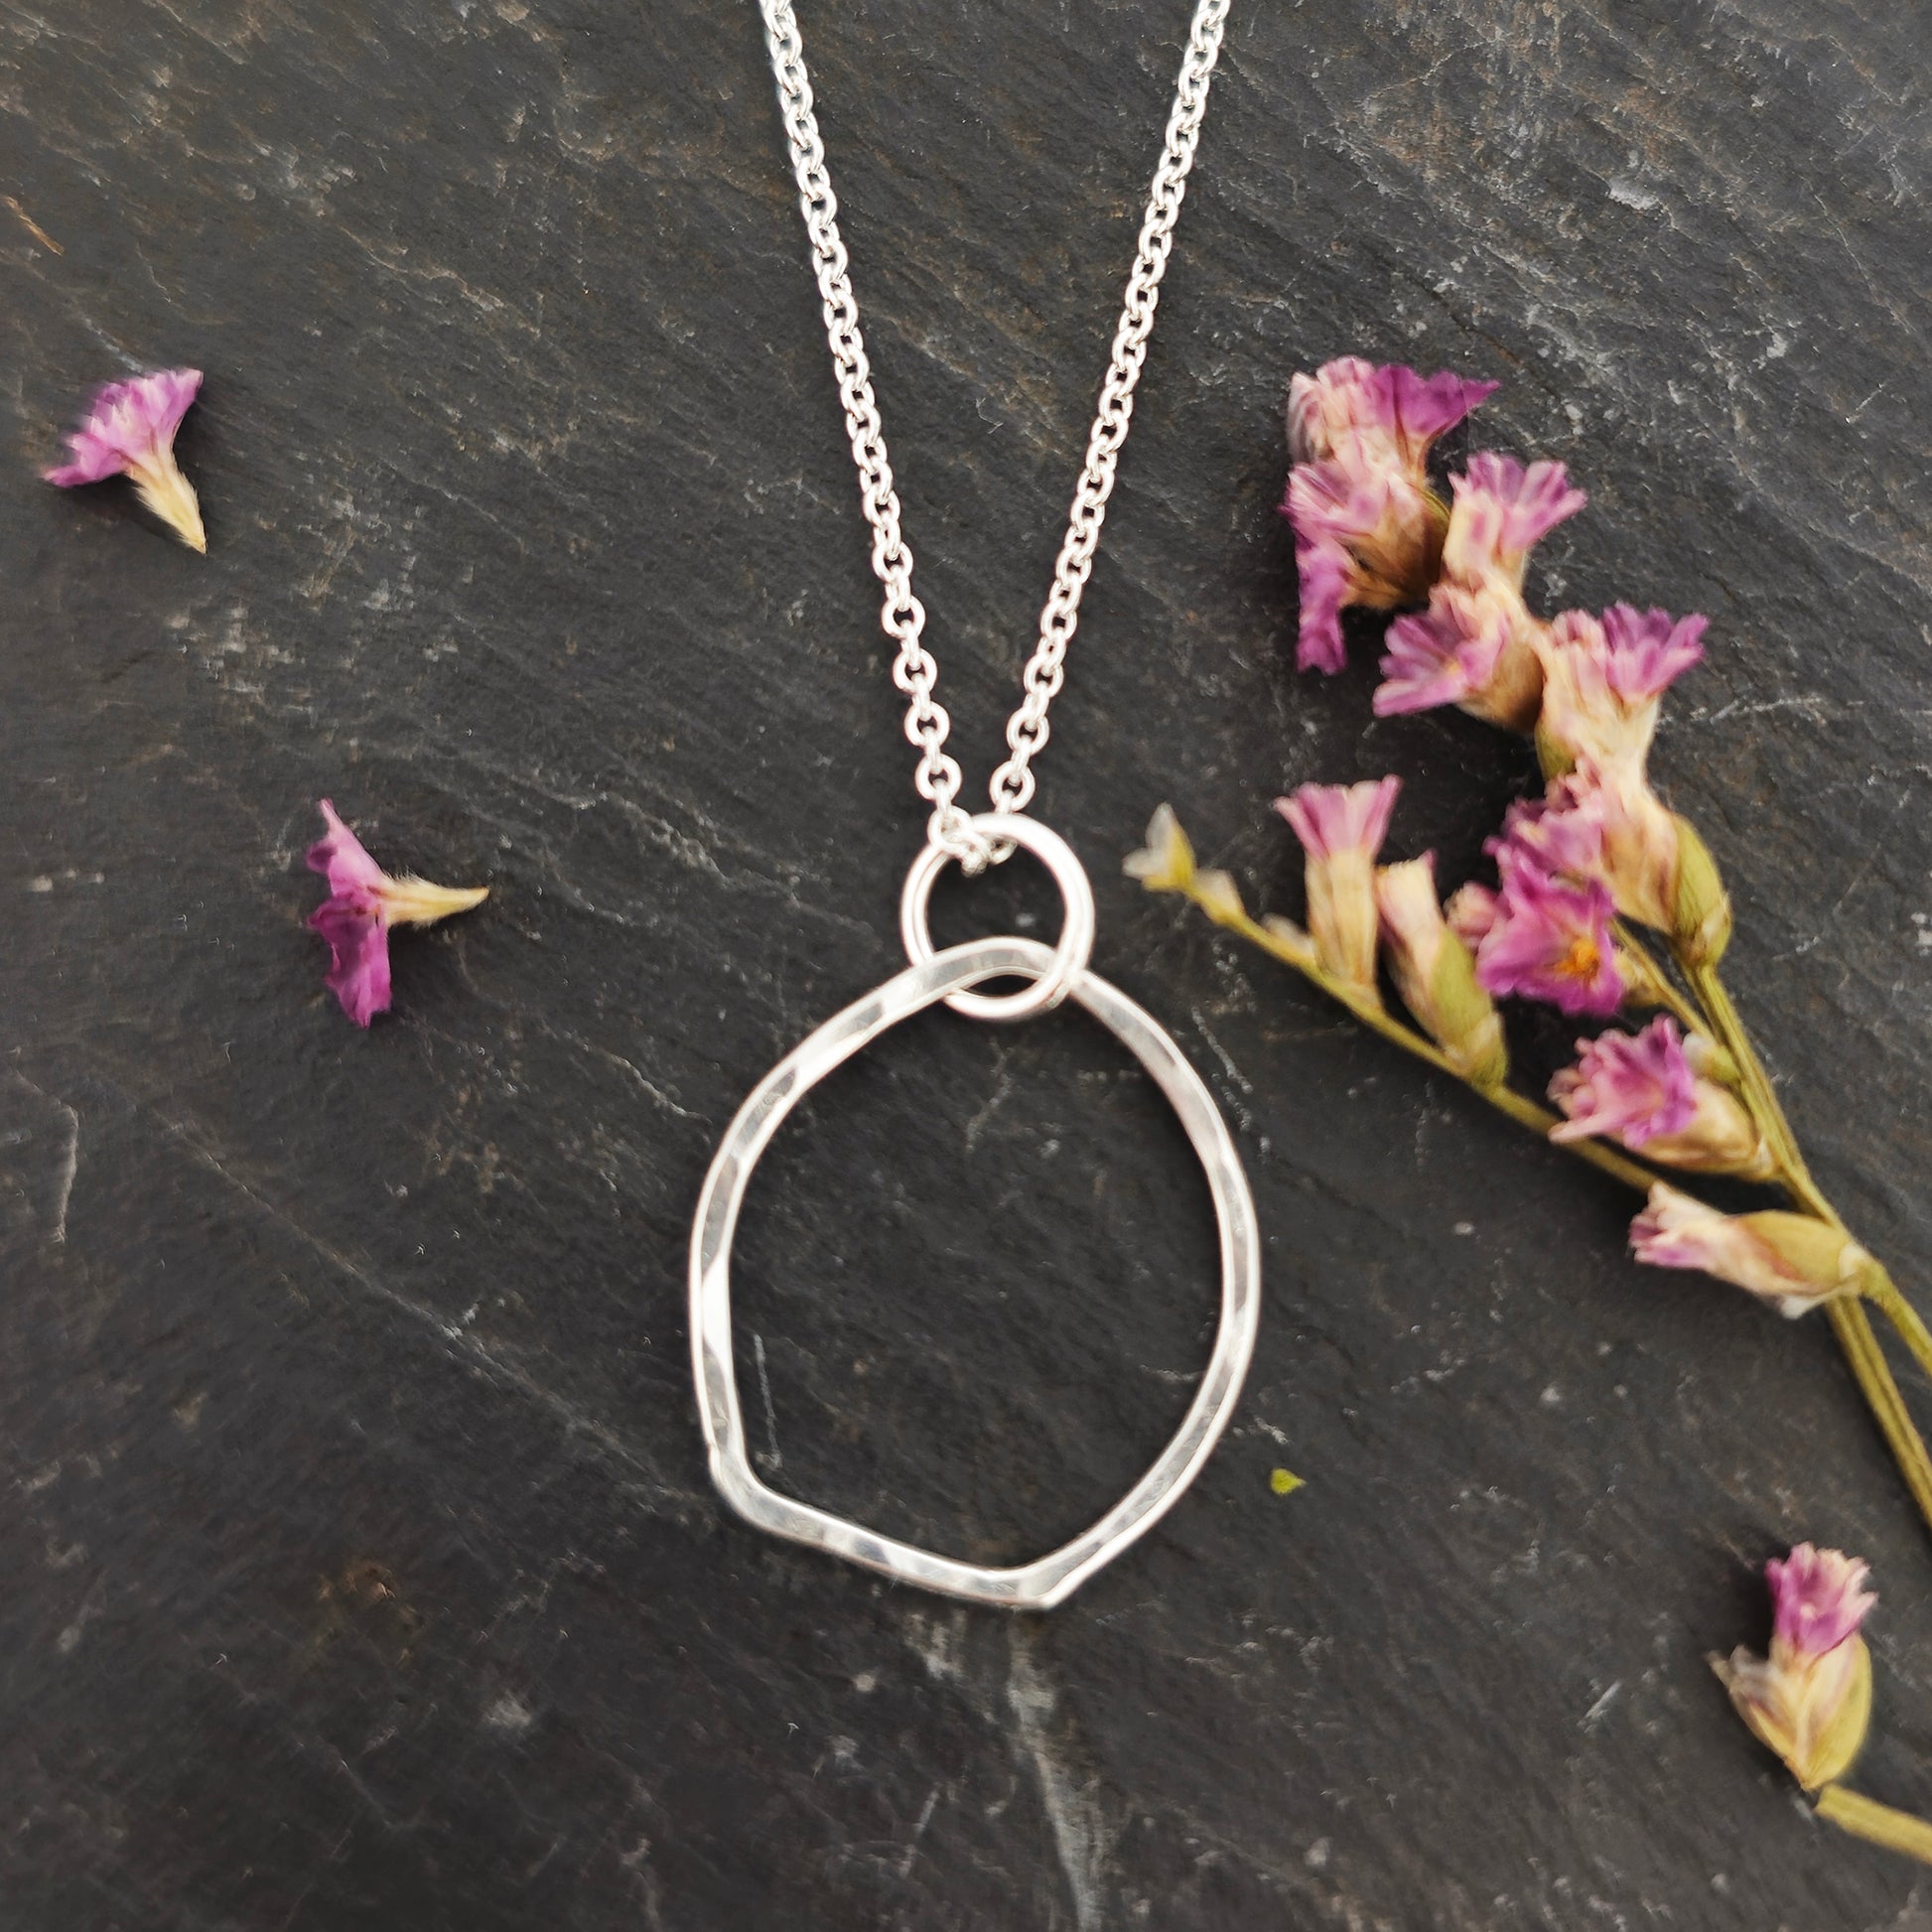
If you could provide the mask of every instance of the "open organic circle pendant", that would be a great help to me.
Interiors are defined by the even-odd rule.
[[[968,1600],[1023,1609],[1049,1609],[1141,1536],[1175,1502],[1202,1465],[1233,1412],[1254,1347],[1260,1308],[1260,1251],[1254,1206],[1231,1136],[1208,1089],[1165,1030],[1136,1003],[1084,965],[1092,931],[1090,888],[1065,844],[1031,820],[987,813],[972,821],[976,830],[1042,855],[1067,894],[1070,930],[1083,892],[1088,921],[1070,949],[1065,931],[1056,949],[1023,937],[990,938],[930,953],[822,1025],[759,1082],[740,1109],[714,1158],[700,1196],[691,1250],[690,1291],[694,1375],[712,1478],[727,1501],[747,1520],[771,1534],[821,1549],[912,1585]],[[739,1213],[758,1162],[794,1106],[814,1085],[899,1022],[993,978],[1030,980],[1019,1001],[1054,984],[1122,1041],[1170,1101],[1202,1165],[1218,1225],[1221,1298],[1218,1335],[1193,1400],[1174,1437],[1139,1481],[1087,1531],[1043,1557],[1016,1568],[987,1568],[910,1546],[769,1488],[751,1467],[735,1374],[730,1294],[731,1249]],[[915,898],[908,879],[908,925]],[[923,892],[916,899],[923,938]]]
[[[1230,1418],[1253,1347],[1259,1307],[1259,1249],[1253,1205],[1232,1142],[1210,1094],[1165,1030],[1088,967],[1096,918],[1090,882],[1065,842],[1023,813],[1036,786],[1032,761],[1050,739],[1049,716],[1095,558],[1232,0],[1196,0],[1071,512],[1006,740],[1009,754],[988,782],[995,811],[970,817],[958,801],[963,772],[946,748],[951,720],[933,695],[939,667],[923,640],[925,609],[913,590],[913,559],[905,535],[792,0],[759,0],[846,427],[872,538],[872,568],[884,592],[880,624],[895,646],[892,680],[906,701],[902,731],[919,754],[913,787],[930,808],[927,844],[909,871],[901,900],[901,930],[911,966],[816,1031],[755,1088],[732,1124],[706,1177],[693,1236],[690,1283],[693,1354],[699,1406],[713,1477],[732,1506],[758,1526],[938,1592],[1016,1608],[1049,1608],[1145,1532],[1190,1482]],[[730,1252],[736,1223],[756,1163],[802,1094],[892,1026],[939,1001],[968,1018],[1013,1022],[1049,1010],[1072,997],[1131,1050],[1169,1098],[1204,1167],[1218,1222],[1222,1278],[1221,1320],[1210,1361],[1180,1430],[1142,1479],[1082,1537],[1027,1566],[994,1570],[921,1551],[771,1490],[756,1477],[748,1457],[731,1348]],[[1020,937],[995,938],[934,953],[926,926],[927,897],[948,859],[975,873],[1019,848],[1032,852],[1057,881],[1065,904],[1062,931],[1053,949]],[[1002,977],[1027,982],[1015,993],[974,990]]]

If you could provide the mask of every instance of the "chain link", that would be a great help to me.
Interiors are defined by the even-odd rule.
[[[944,749],[951,721],[933,696],[938,666],[922,640],[925,613],[911,587],[913,559],[900,531],[900,507],[886,446],[802,47],[792,0],[759,0],[865,512],[873,533],[872,566],[883,587],[882,626],[897,646],[893,682],[907,699],[904,736],[920,753],[914,783],[932,807],[927,837],[973,873],[1007,856],[980,833],[957,802],[961,767]],[[1048,709],[1064,680],[1064,660],[1102,530],[1171,249],[1231,0],[1198,0],[1098,406],[1034,652],[1023,673],[1024,698],[1007,725],[1008,756],[988,787],[995,811],[1021,813],[1035,790],[1031,760],[1049,740]]]

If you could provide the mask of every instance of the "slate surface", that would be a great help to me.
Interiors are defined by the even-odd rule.
[[[1658,765],[1726,866],[1741,912],[1734,973],[1829,1187],[1922,1293],[1931,1018],[1926,324],[1931,34],[1923,9],[1858,1],[1238,4],[1122,481],[1042,773],[1040,809],[1088,858],[1101,897],[1100,967],[1169,1020],[1237,1122],[1269,1240],[1267,1321],[1238,1423],[1187,1501],[1056,1615],[1018,1621],[920,1599],[736,1527],[707,1488],[687,1384],[682,1244],[704,1163],[745,1088],[810,1026],[896,967],[895,895],[919,833],[844,449],[750,0],[0,0],[8,473],[0,513],[7,943],[0,950],[0,1925],[6,1932],[852,1928],[1927,1928],[1932,1883],[1818,1827],[1731,1719],[1702,1657],[1765,1631],[1753,1565],[1801,1535],[1872,1558],[1879,1716],[1863,1788],[1932,1809],[1932,1556],[1825,1332],[1620,1258],[1627,1198],[1417,1072],[1277,970],[1116,877],[1163,797],[1265,905],[1299,909],[1295,860],[1266,800],[1296,781],[1403,773],[1394,843],[1465,874],[1527,761],[1462,718],[1369,723],[1372,646],[1334,683],[1295,678],[1278,409],[1292,369],[1349,350],[1502,378],[1482,439],[1570,462],[1593,499],[1539,559],[1544,606],[1627,598],[1713,613],[1712,653],[1669,718]],[[1095,1513],[1164,1439],[1207,1347],[1209,1232],[1179,1140],[1108,1043],[1069,1018],[1004,1035],[934,1018],[826,1088],[760,1179],[739,1269],[747,1398],[773,1480],[957,1551],[1030,1551]],[[848,0],[804,16],[956,746],[982,784],[1059,533],[1184,21],[1173,4]],[[302,856],[327,793],[390,865],[493,889],[485,910],[397,946],[397,1012],[362,1036],[324,995]],[[33,481],[89,384],[173,361],[209,371],[181,447],[207,509],[206,560],[157,536],[120,485],[69,496]],[[947,902],[953,937],[1052,910],[1007,880]]]

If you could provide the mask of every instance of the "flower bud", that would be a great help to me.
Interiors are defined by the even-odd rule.
[[[1478,983],[1470,950],[1445,920],[1434,882],[1432,854],[1418,859],[1377,869],[1376,894],[1384,950],[1403,1003],[1459,1074],[1482,1089],[1499,1085],[1509,1069],[1501,1025],[1490,999]]]
[[[1630,1240],[1634,1259],[1650,1266],[1700,1270],[1776,1304],[1782,1313],[1794,1318],[1827,1300],[1862,1294],[1880,1274],[1879,1265],[1856,1240],[1823,1220],[1776,1209],[1728,1216],[1661,1182],[1651,1187],[1648,1205],[1631,1223]]]
[[[1165,803],[1158,808],[1146,831],[1147,846],[1123,859],[1122,873],[1139,881],[1147,891],[1178,893],[1192,900],[1217,923],[1239,925],[1247,919],[1236,884],[1227,871],[1197,868],[1192,847],[1171,806]]]
[[[1374,973],[1379,926],[1373,868],[1401,782],[1391,776],[1346,787],[1304,785],[1292,796],[1275,801],[1305,847],[1309,928],[1324,972],[1358,992],[1379,1001]]]
[[[1774,1600],[1775,1620],[1768,1658],[1739,1647],[1727,1659],[1710,1659],[1738,1713],[1759,1739],[1774,1751],[1808,1792],[1830,1783],[1847,1771],[1866,1735],[1871,1704],[1871,1659],[1859,1627],[1877,1599],[1863,1587],[1868,1567],[1838,1552],[1801,1544],[1785,1560],[1766,1563],[1766,1575]]]
[[[1127,856],[1121,864],[1125,876],[1138,880],[1146,891],[1188,893],[1194,879],[1195,865],[1192,848],[1171,805],[1164,802],[1157,808],[1147,827],[1145,847]]]
[[[1730,903],[1716,863],[1706,845],[1687,819],[1673,815],[1678,857],[1672,899],[1670,929],[1679,954],[1690,965],[1715,966],[1727,946],[1733,924]]]

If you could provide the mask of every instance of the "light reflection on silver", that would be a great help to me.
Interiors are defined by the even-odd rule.
[[[1254,1346],[1260,1307],[1260,1252],[1253,1203],[1233,1142],[1209,1091],[1163,1027],[1119,990],[1084,968],[1071,981],[1069,996],[1126,1044],[1167,1096],[1202,1163],[1217,1220],[1222,1284],[1219,1327],[1210,1359],[1179,1431],[1144,1476],[1088,1530],[1054,1552],[1017,1568],[988,1568],[914,1548],[767,1487],[751,1467],[734,1366],[730,1299],[730,1255],[737,1219],[757,1163],[787,1115],[810,1088],[898,1022],[985,980],[1011,975],[1040,983],[1061,970],[1055,952],[1031,939],[999,936],[952,948],[896,976],[816,1030],[753,1090],[729,1129],[705,1178],[692,1239],[690,1289],[694,1372],[711,1472],[721,1493],[744,1518],[771,1534],[820,1549],[917,1587],[972,1601],[1021,1609],[1052,1608],[1154,1525],[1192,1481],[1231,1417]]]

